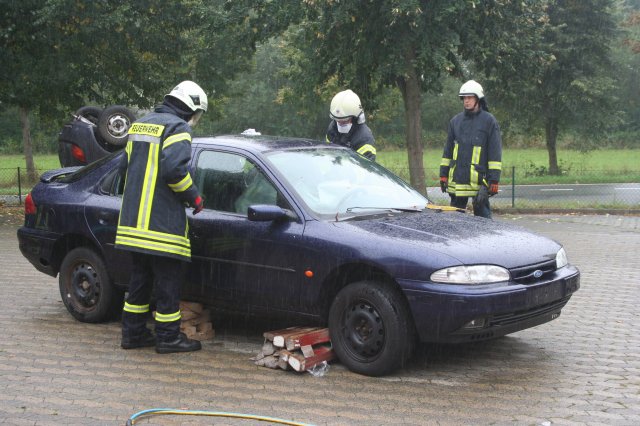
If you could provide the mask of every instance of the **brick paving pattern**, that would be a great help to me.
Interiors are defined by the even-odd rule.
[[[18,253],[15,224],[0,223],[0,423],[14,425],[123,425],[132,414],[151,408],[177,408],[241,413],[280,418],[302,423],[340,425],[510,424],[533,425],[640,425],[640,339],[635,325],[640,318],[640,217],[609,216],[498,216],[564,243],[571,261],[582,270],[582,285],[556,321],[493,341],[461,346],[421,346],[407,369],[381,379],[355,375],[336,362],[323,377],[258,367],[249,360],[262,346],[261,329],[216,325],[216,338],[197,353],[157,355],[152,348],[126,351],[119,348],[120,324],[85,324],[75,321],[66,311],[60,299],[56,279],[40,274]],[[174,425],[266,424],[262,422],[206,417],[178,416],[158,416],[142,419],[135,424]]]

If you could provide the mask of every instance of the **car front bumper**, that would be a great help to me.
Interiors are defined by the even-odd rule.
[[[478,286],[448,285],[429,282],[419,282],[408,280],[398,280],[410,305],[420,340],[425,342],[458,343],[491,339],[539,325],[557,318],[572,295],[580,286],[580,273],[574,266],[567,266],[558,270],[547,279],[530,285],[525,285],[512,282]]]

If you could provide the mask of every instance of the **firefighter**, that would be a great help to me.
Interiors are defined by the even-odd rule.
[[[329,125],[326,136],[327,143],[333,143],[349,147],[364,157],[372,161],[376,160],[376,150],[374,146],[374,139],[371,131],[365,123],[365,115],[359,98],[352,90],[346,90],[338,93],[333,97],[330,107],[330,117],[332,120]]]
[[[460,87],[459,96],[463,102],[463,111],[452,118],[449,124],[448,135],[440,165],[440,185],[443,193],[448,192],[451,198],[450,205],[465,210],[469,197],[473,197],[473,207],[474,215],[491,219],[491,213],[489,197],[498,193],[501,170],[502,145],[500,129],[496,119],[488,110],[482,86],[475,81],[469,80]]]
[[[201,349],[200,342],[189,338],[180,331],[181,312],[179,308],[180,290],[186,264],[191,258],[190,244],[185,206],[192,206],[194,215],[203,210],[204,204],[198,189],[194,184],[188,168],[191,156],[192,129],[207,109],[207,96],[200,86],[191,81],[183,81],[176,86],[152,112],[132,124],[121,167],[126,170],[125,186],[115,241],[116,248],[131,252],[132,268],[127,298],[123,307],[121,347],[125,349],[155,346],[157,353],[187,352]],[[155,320],[156,337],[146,326],[151,295],[154,287],[157,301]]]

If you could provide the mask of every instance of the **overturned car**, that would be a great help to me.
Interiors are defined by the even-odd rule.
[[[58,137],[58,156],[62,167],[83,166],[100,159],[124,148],[127,141],[127,136],[129,128],[136,118],[132,111],[125,106],[113,105],[104,109],[94,106],[86,106],[79,109],[73,115],[71,120],[64,125]]]

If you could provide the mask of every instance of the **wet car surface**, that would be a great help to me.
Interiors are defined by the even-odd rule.
[[[378,164],[365,160],[350,150],[316,141],[267,137],[230,136],[194,139],[192,166],[194,181],[205,197],[205,210],[196,216],[189,215],[193,259],[182,297],[231,311],[260,316],[291,318],[304,322],[329,325],[334,350],[341,362],[353,371],[369,375],[384,375],[406,364],[417,342],[470,342],[495,338],[556,319],[580,284],[579,270],[568,263],[561,244],[513,225],[434,208],[420,194]],[[111,318],[121,308],[130,265],[128,253],[113,248],[124,179],[115,167],[123,154],[119,152],[83,168],[62,169],[45,174],[29,196],[30,211],[18,233],[21,252],[40,271],[59,278],[60,293],[69,312],[81,322],[99,322]]]

